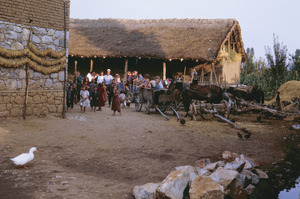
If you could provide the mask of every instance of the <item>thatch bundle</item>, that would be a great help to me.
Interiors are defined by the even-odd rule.
[[[165,59],[188,59],[208,61],[215,61],[224,42],[233,29],[238,30],[238,45],[241,50],[241,55],[245,54],[241,37],[239,23],[233,19],[172,19],[150,20],[103,19],[95,20],[87,20],[71,19],[70,28],[70,55],[91,57],[95,56],[100,57],[139,57]]]
[[[0,66],[18,68],[23,66],[26,64],[32,69],[45,74],[49,74],[55,72],[61,71],[65,66],[66,57],[65,54],[65,50],[59,52],[55,52],[55,51],[49,48],[49,49],[43,51],[36,48],[35,48],[33,44],[29,43],[29,48],[24,49],[20,50],[12,50],[0,47]],[[51,58],[58,58],[56,59],[46,59],[46,56],[48,56]],[[49,67],[44,67],[47,66]]]

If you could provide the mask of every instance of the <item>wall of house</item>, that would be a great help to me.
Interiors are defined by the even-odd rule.
[[[241,61],[233,61],[229,59],[227,60],[223,59],[222,64],[223,67],[222,72],[223,81],[227,80],[226,81],[227,84],[235,84],[240,82],[241,65]]]
[[[4,49],[17,50],[28,48],[28,39],[30,35],[30,40],[34,47],[40,50],[45,50],[50,48],[57,52],[64,50],[64,13],[63,0],[42,1],[38,0],[24,1],[26,0],[2,0],[0,6],[0,47]],[[29,68],[28,73],[28,100],[27,115],[45,115],[51,113],[57,115],[61,115],[63,108],[63,91],[64,73],[63,69],[49,74],[45,74]],[[10,68],[0,63],[0,117],[22,116],[24,108],[26,80],[26,74],[25,65],[18,68]],[[67,1],[66,6],[67,16],[66,14],[67,24],[69,24],[69,1]],[[30,27],[28,18],[32,20],[32,35],[30,32]],[[67,31],[67,42],[69,39],[69,35]],[[44,59],[50,60],[49,56]],[[69,53],[67,49],[66,55]]]

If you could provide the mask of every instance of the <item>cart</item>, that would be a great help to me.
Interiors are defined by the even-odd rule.
[[[162,115],[168,120],[170,119],[163,113],[168,109],[169,109],[173,111],[174,115],[178,116],[177,117],[177,120],[179,120],[179,115],[175,109],[174,108],[175,102],[174,95],[172,94],[166,94],[166,90],[164,90],[163,94],[159,95],[159,97],[157,107],[154,103],[154,90],[151,88],[144,88],[142,87],[137,95],[135,99],[135,108],[138,113],[142,110],[143,104],[145,107],[145,113],[150,114],[150,109],[154,109]]]

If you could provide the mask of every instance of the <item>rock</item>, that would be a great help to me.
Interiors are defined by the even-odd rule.
[[[178,167],[175,167],[176,172],[177,171],[181,171],[186,172],[189,174],[190,180],[189,182],[192,183],[193,180],[197,177],[198,177],[196,169],[192,166],[188,165],[184,166]]]
[[[246,199],[247,197],[247,193],[243,188],[243,187],[238,185],[236,180],[234,180],[228,187],[225,191],[227,193],[226,198],[241,199]]]
[[[204,176],[208,176],[211,175],[211,172],[205,169],[196,168],[196,169],[198,173],[198,175]]]
[[[27,41],[30,33],[31,32],[27,29],[23,29],[22,34],[22,39],[23,41]]]
[[[50,76],[52,79],[56,79],[58,77],[58,73],[51,73]]]
[[[58,74],[59,77],[59,81],[64,81],[64,71],[60,71]]]
[[[261,164],[257,161],[259,160],[254,159],[256,158],[246,157],[254,163],[254,167],[259,167],[260,165]]]
[[[240,157],[235,158],[234,162],[237,162],[244,161],[245,163],[244,169],[251,169],[255,167],[255,165],[253,161],[251,160],[246,156],[242,154],[241,153]]]
[[[245,162],[243,161],[238,161],[240,162],[235,162],[225,163],[227,164],[223,167],[226,169],[235,170],[239,172],[241,172],[243,169],[245,165]]]
[[[253,184],[257,184],[259,182],[259,178],[258,175],[257,175],[253,173],[252,174],[252,179],[251,177],[252,183]]]
[[[18,34],[16,32],[12,31],[8,31],[8,34],[6,35],[6,39],[17,40]]]
[[[241,174],[246,176],[251,179],[251,183],[253,184],[257,184],[259,181],[258,175],[255,174],[248,170],[243,170],[241,173]]]
[[[45,87],[49,87],[47,88],[53,87],[53,81],[51,79],[47,79],[45,83]]]
[[[59,90],[63,88],[63,84],[61,83],[55,83],[53,86],[54,89]]]
[[[246,175],[239,173],[236,177],[237,182],[237,186],[240,186],[245,188],[246,187],[250,184],[251,184],[251,176]]]
[[[33,77],[39,78],[42,77],[42,74],[38,72],[33,72]]]
[[[57,39],[53,41],[53,44],[57,46],[59,46],[59,39]]]
[[[202,169],[207,165],[211,163],[211,160],[208,158],[201,158],[201,159],[196,161],[195,164],[195,168],[197,168],[197,167],[201,169]]]
[[[259,179],[267,179],[268,177],[267,173],[266,173],[263,171],[259,169],[257,169],[255,170],[257,174]]]
[[[53,37],[62,39],[63,37],[64,39],[64,31],[56,31],[53,36]]]
[[[187,187],[190,180],[189,174],[187,172],[181,171],[172,171],[164,180],[159,186],[157,189],[156,194],[157,199],[163,199],[167,198],[176,199],[182,199],[183,197],[183,193],[186,188]]]
[[[160,184],[161,183],[150,183],[143,185],[139,186],[135,186],[133,190],[133,194],[135,197],[135,199],[155,199],[156,197],[156,190]]]
[[[23,79],[26,78],[26,73],[24,69],[15,69],[14,74],[15,72],[16,76],[17,74],[19,79]]]
[[[42,37],[42,42],[45,43],[52,43],[53,41],[52,37],[51,37],[47,35],[46,35]]]
[[[250,184],[245,188],[245,192],[246,191],[248,195],[251,195],[255,189],[255,188],[256,187],[251,184]]]
[[[233,170],[230,170],[222,168],[218,168],[215,172],[210,175],[211,178],[215,181],[221,185],[225,188],[235,179],[238,174],[238,172]]]
[[[50,29],[48,32],[48,36],[49,35],[51,36],[55,34],[55,30],[54,29]]]
[[[13,30],[16,32],[20,33],[21,31],[22,33],[22,28],[17,26],[14,26]]]
[[[204,167],[204,169],[205,169],[212,172],[216,170],[218,167],[222,167],[226,164],[222,161],[217,161],[219,162],[211,163],[209,164]]]
[[[202,176],[198,176],[193,182],[189,191],[190,199],[223,199],[224,197],[223,191],[223,187],[217,183],[210,177]]]
[[[34,34],[32,36],[32,42],[39,43],[41,42],[40,38]]]
[[[19,108],[14,108],[10,111],[10,115],[13,116],[21,116],[22,112],[23,111]]]
[[[59,39],[59,46],[63,47],[64,45],[64,39]]]
[[[224,151],[222,154],[222,158],[227,161],[231,161],[234,160],[230,152],[231,151]]]

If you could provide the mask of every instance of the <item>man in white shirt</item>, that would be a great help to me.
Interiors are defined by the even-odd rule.
[[[99,76],[97,78],[97,85],[101,83],[102,84],[104,80],[104,73],[105,72],[101,71]]]
[[[104,75],[103,79],[106,86],[113,84],[112,83],[113,77],[114,76],[110,75],[111,70],[109,69],[107,69],[107,73],[108,74]]]

